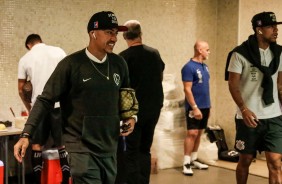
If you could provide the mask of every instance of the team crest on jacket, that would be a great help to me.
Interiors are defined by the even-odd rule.
[[[116,73],[114,73],[113,76],[114,81],[118,87],[119,83],[120,85],[120,75]]]

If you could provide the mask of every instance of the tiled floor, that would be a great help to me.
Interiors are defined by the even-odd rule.
[[[163,170],[159,170],[158,174],[152,174],[151,176],[151,180],[150,184],[236,184],[235,175],[235,171],[233,170],[225,169],[213,166],[210,166],[208,170],[193,170],[195,175],[191,176],[186,176],[182,174],[182,169],[180,168],[168,169]],[[268,183],[268,179],[263,177],[253,176],[255,175],[249,175],[248,182],[248,184],[266,184]]]

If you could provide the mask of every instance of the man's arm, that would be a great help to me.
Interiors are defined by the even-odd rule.
[[[19,95],[26,108],[28,111],[29,113],[31,109],[31,104],[25,100],[25,98],[23,92],[23,87],[26,81],[26,79],[18,79],[18,89]]]
[[[193,111],[193,116],[194,114],[195,119],[202,119],[203,117],[201,112],[197,106],[197,105],[194,98],[192,91],[192,84],[194,83],[190,82],[185,82],[184,80],[183,84],[184,88],[185,97],[187,101],[191,107]]]
[[[247,109],[247,108],[245,104],[243,99],[242,98],[241,93],[239,87],[241,74],[236,73],[232,72],[229,72],[229,81],[228,79],[229,90],[233,99],[241,111],[242,111],[246,109]]]
[[[281,105],[282,103],[282,71],[281,71],[279,72],[278,73],[277,87],[278,89],[278,95],[280,103]]]
[[[20,138],[18,142],[14,145],[14,155],[17,160],[17,161],[21,163],[22,162],[24,157],[25,157],[26,151],[27,147],[28,149],[29,143],[29,139],[30,135],[25,133],[22,133],[20,136]]]
[[[243,99],[241,95],[240,88],[239,89],[241,74],[232,72],[229,72],[229,81],[228,79],[229,90],[234,101],[236,103],[240,110],[242,114],[243,119],[246,125],[250,127],[256,127],[257,125],[257,123],[253,120],[256,119],[257,121],[257,118],[255,114],[246,106]]]
[[[34,132],[39,124],[42,123],[41,119],[46,116],[49,111],[54,108],[55,102],[59,101],[62,94],[66,94],[69,85],[68,81],[70,72],[69,61],[61,61],[57,66],[55,70],[50,77],[45,85],[44,89],[41,95],[38,96],[33,106],[19,140],[14,147],[14,155],[16,159],[20,162],[22,162],[22,158],[25,156],[27,147],[29,146],[29,138],[32,137]],[[19,89],[23,89],[20,86]]]

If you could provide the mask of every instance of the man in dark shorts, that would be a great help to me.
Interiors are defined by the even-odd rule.
[[[182,75],[182,79],[184,87],[185,97],[185,103],[187,126],[187,132],[186,137],[184,143],[184,155],[183,170],[183,174],[191,176],[194,174],[192,168],[201,169],[208,169],[208,165],[202,163],[197,160],[197,154],[198,148],[200,144],[200,138],[203,131],[207,126],[207,124],[210,112],[210,102],[209,81],[210,77],[208,67],[204,62],[208,57],[210,53],[209,46],[207,42],[203,41],[197,41],[194,46],[194,57],[189,60],[183,67],[181,71]]]
[[[255,33],[239,46],[235,48],[230,52],[228,62],[229,81],[228,82],[230,92],[237,106],[236,119],[236,132],[235,149],[240,152],[239,161],[236,170],[236,176],[237,184],[246,184],[249,172],[249,167],[255,157],[257,151],[265,151],[266,160],[269,172],[269,183],[282,183],[281,170],[282,148],[282,119],[280,106],[282,94],[282,68],[281,57],[282,47],[276,43],[278,32],[277,24],[281,24],[282,22],[277,22],[274,12],[263,12],[255,15],[252,19],[252,26]]]
[[[45,84],[59,62],[61,60],[67,55],[61,48],[44,44],[41,38],[38,34],[31,34],[26,38],[25,46],[29,51],[20,59],[18,69],[18,86],[19,94],[26,108],[30,112],[33,106],[38,95],[40,95],[43,90]],[[51,133],[53,140],[54,144],[58,149],[60,157],[60,162],[63,174],[63,183],[68,183],[68,178],[70,177],[69,168],[66,155],[67,155],[62,142],[62,126],[59,106],[58,102],[54,107],[44,118],[38,129],[32,138],[32,155],[31,160],[33,169],[34,179],[35,183],[40,183],[41,179],[42,163],[42,151]],[[24,95],[23,90],[24,85],[27,79],[31,80],[32,88],[32,94],[31,103],[28,102]]]

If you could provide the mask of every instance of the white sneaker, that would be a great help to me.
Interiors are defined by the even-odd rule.
[[[183,167],[183,174],[185,175],[192,176],[193,174],[192,167],[191,169],[191,164],[185,164]]]
[[[200,162],[197,160],[193,161],[192,160],[191,168],[202,169],[208,169],[209,166]]]

